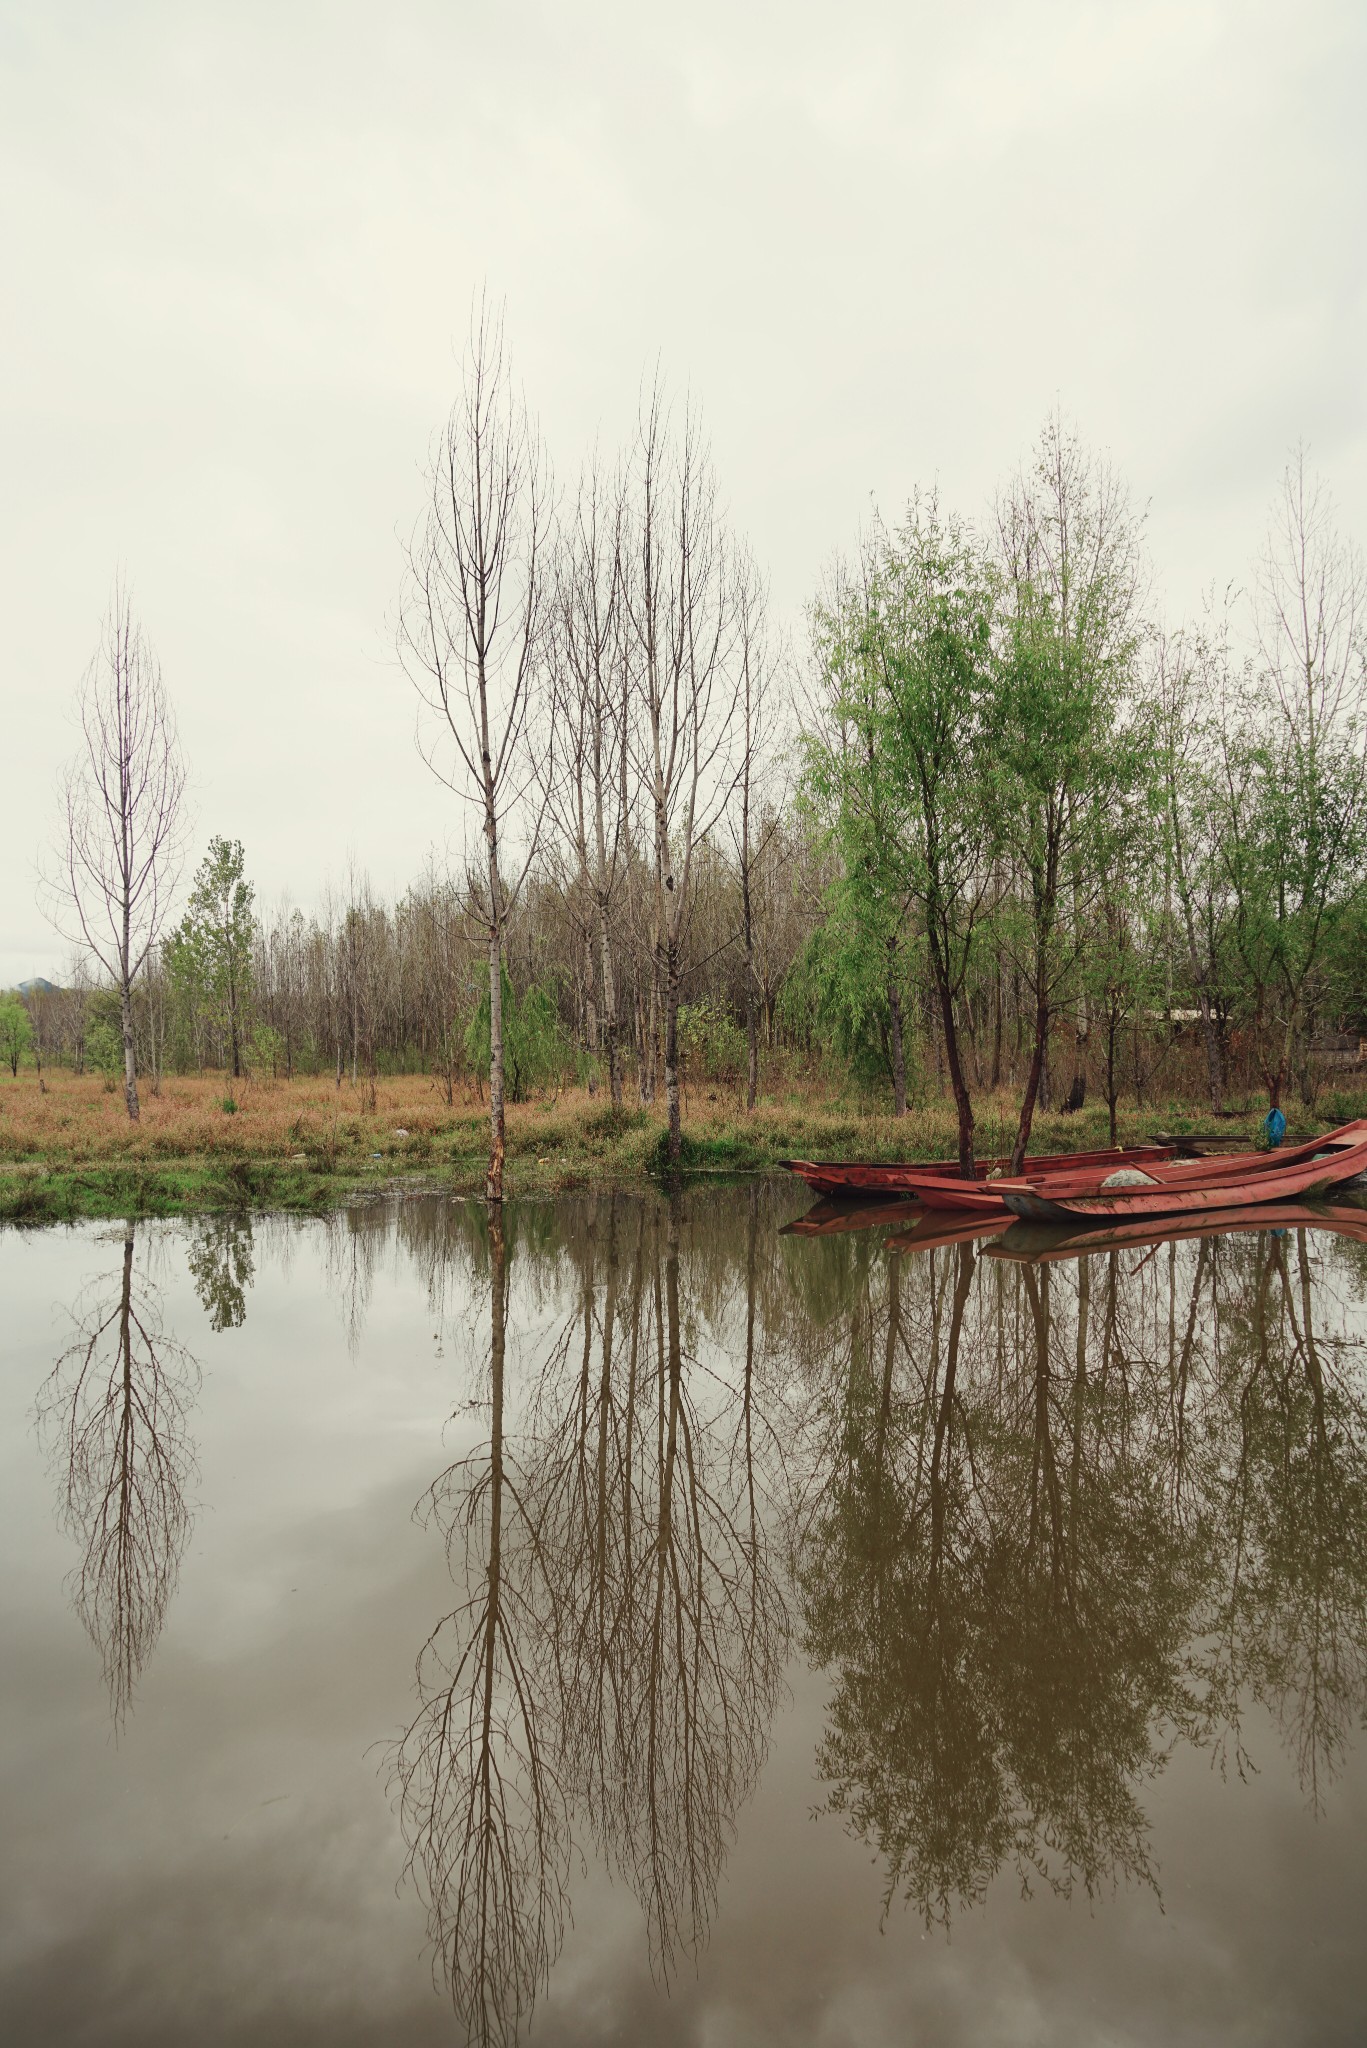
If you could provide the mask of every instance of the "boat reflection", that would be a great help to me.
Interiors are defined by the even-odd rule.
[[[1164,1244],[1259,1232],[1304,1229],[1333,1233],[1360,1244],[1367,1244],[1367,1206],[1301,1202],[1251,1206],[1188,1219],[1138,1219],[1134,1222],[1087,1229],[1016,1221],[988,1250],[990,1256],[1035,1263],[1082,1257],[1093,1252],[1126,1248],[1147,1249]]]

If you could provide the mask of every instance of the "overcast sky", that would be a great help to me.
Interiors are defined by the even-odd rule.
[[[1169,618],[1196,607],[1203,587],[1246,574],[1287,449],[1303,437],[1355,537],[1367,538],[1367,9],[1360,0],[1144,4],[698,1],[684,9],[631,5],[295,4],[0,3],[0,371],[4,779],[0,815],[0,985],[66,960],[34,903],[33,864],[54,819],[54,780],[73,743],[71,700],[121,565],[172,690],[193,775],[197,853],[213,831],[242,838],[263,899],[312,903],[353,854],[382,891],[399,889],[460,825],[413,750],[413,695],[393,662],[391,620],[428,437],[450,405],[473,292],[505,297],[515,360],[564,479],[595,435],[612,445],[630,428],[642,369],[656,360],[704,406],[725,495],[794,623],[832,550],[850,543],[872,497],[894,509],[919,480],[976,515],[1057,402],[1120,467],[1148,515],[1155,584]]]

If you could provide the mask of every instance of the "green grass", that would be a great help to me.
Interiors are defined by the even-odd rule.
[[[245,1161],[117,1166],[96,1165],[49,1170],[31,1165],[0,1167],[0,1222],[27,1224],[69,1222],[84,1218],[156,1217],[242,1209],[316,1212],[348,1197],[349,1188],[308,1171],[268,1162]]]

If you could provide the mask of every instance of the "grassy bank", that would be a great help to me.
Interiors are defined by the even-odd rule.
[[[488,1137],[486,1110],[473,1096],[448,1106],[438,1085],[421,1076],[380,1080],[371,1099],[366,1087],[322,1079],[233,1084],[220,1077],[172,1079],[144,1097],[142,1121],[130,1126],[119,1094],[107,1091],[100,1078],[51,1075],[44,1094],[31,1074],[0,1082],[0,1220],[31,1221],[237,1208],[310,1210],[331,1206],[398,1184],[475,1191],[482,1187]],[[771,1169],[784,1158],[853,1156],[875,1160],[952,1156],[956,1141],[952,1105],[932,1102],[899,1119],[810,1095],[768,1099],[748,1116],[729,1090],[694,1091],[685,1114],[685,1167],[691,1172],[742,1174]],[[664,1121],[659,1108],[613,1110],[603,1100],[577,1091],[509,1109],[507,1183],[510,1193],[642,1181],[663,1165]],[[1036,1118],[1034,1150],[1084,1149],[1107,1142],[1104,1107],[1095,1105],[1076,1115],[1049,1114]],[[1161,1128],[1200,1129],[1209,1119],[1198,1107],[1162,1102],[1123,1110],[1120,1135],[1131,1140]],[[1004,1094],[978,1105],[978,1145],[983,1153],[1010,1148],[1017,1104]],[[1321,1103],[1321,1112],[1347,1116],[1367,1105],[1346,1095]],[[1246,1117],[1221,1128],[1254,1134],[1262,1106],[1254,1104]]]

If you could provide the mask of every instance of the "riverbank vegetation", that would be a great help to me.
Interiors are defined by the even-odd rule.
[[[166,1075],[144,1092],[140,1119],[130,1124],[119,1080],[47,1067],[41,1092],[34,1073],[0,1077],[0,1221],[68,1221],[80,1216],[165,1215],[217,1209],[320,1209],[400,1188],[482,1192],[487,1169],[488,1111],[474,1083],[461,1084],[449,1105],[442,1076],[397,1073],[338,1086],[334,1076]],[[953,1156],[957,1141],[956,1107],[947,1096],[926,1099],[898,1117],[790,1061],[777,1077],[784,1083],[748,1111],[742,1085],[710,1086],[688,1096],[680,1170],[689,1175],[740,1175],[774,1170],[788,1157],[859,1157],[876,1160]],[[614,1106],[576,1084],[507,1106],[507,1184],[516,1192],[638,1184],[669,1172],[668,1122],[662,1104]],[[1037,1118],[1036,1139],[1044,1150],[1082,1149],[1106,1142],[1107,1106],[1099,1101],[1078,1112],[1050,1110]],[[1119,1112],[1119,1136],[1126,1142],[1166,1128],[1199,1128],[1202,1113],[1178,1097],[1156,1097]],[[976,1112],[983,1151],[1010,1151],[1019,1103],[1005,1090],[981,1097]],[[1327,1090],[1308,1129],[1367,1110],[1367,1088]],[[1260,1107],[1251,1102],[1221,1129],[1255,1138]]]
[[[1064,1113],[1076,1143],[1132,1133],[1163,1103],[1222,1118],[1282,1103],[1302,1122],[1360,1094],[1367,1064],[1367,577],[1301,455],[1283,473],[1264,552],[1239,590],[1184,625],[1164,622],[1125,482],[1056,415],[976,524],[925,491],[834,558],[794,643],[769,618],[765,578],[727,518],[698,414],[649,389],[630,445],[556,495],[534,423],[510,380],[500,325],[481,315],[405,564],[398,654],[419,695],[422,756],[461,800],[469,851],[385,902],[358,872],[314,908],[260,905],[241,843],[212,837],[173,926],[184,770],[159,669],[122,589],[81,700],[85,750],[73,774],[50,900],[84,944],[64,985],[0,1005],[0,1045],[13,1083],[119,1078],[127,1113],[119,1156],[213,1157],[236,1148],[277,1159],[350,1149],[362,1165],[439,1161],[463,1175],[483,1117],[486,1193],[499,1198],[505,1154],[539,1162],[543,1128],[582,1156],[637,1170],[657,1151],[676,1169],[734,1125],[736,1156],[878,1148],[885,1120],[900,1154],[939,1149],[947,1104],[962,1165],[989,1150],[1022,1155]],[[7,1110],[3,1154],[68,1164],[71,1142],[101,1150],[107,1114],[63,1123],[53,1101],[33,1129]]]

